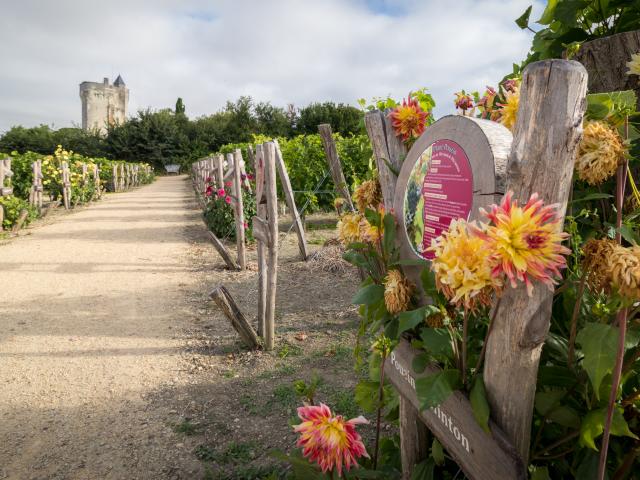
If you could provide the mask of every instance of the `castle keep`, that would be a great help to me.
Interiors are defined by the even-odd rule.
[[[103,133],[107,132],[107,125],[121,124],[126,121],[126,117],[129,93],[121,76],[119,74],[114,83],[111,85],[108,78],[104,78],[103,83],[95,82],[82,82],[80,85],[80,95],[82,103],[82,128],[86,130],[97,130]]]

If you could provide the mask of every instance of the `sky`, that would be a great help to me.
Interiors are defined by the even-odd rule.
[[[45,124],[58,128],[81,124],[80,82],[115,78],[120,73],[130,90],[129,116],[139,109],[173,107],[177,98],[182,97],[191,118],[214,113],[242,95],[283,107],[291,103],[298,107],[317,101],[333,101],[357,105],[357,99],[391,96],[399,100],[413,89],[427,87],[436,99],[436,117],[453,111],[453,92],[479,90],[498,81],[526,56],[533,34],[519,29],[513,21],[533,2],[533,21],[542,11],[540,0],[365,0],[156,0],[152,1],[130,0],[0,0],[0,133],[15,125],[33,126]]]

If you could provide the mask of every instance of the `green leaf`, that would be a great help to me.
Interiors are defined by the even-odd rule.
[[[433,458],[430,458],[421,462],[414,467],[410,480],[434,480],[435,468],[435,463]]]
[[[428,266],[428,264],[426,260],[418,259],[402,259],[394,263],[394,265],[401,266],[401,265],[412,266],[419,266],[424,267]]]
[[[343,254],[343,259],[349,263],[356,266],[360,267],[369,268],[370,264],[364,255],[358,252],[349,250]]]
[[[423,373],[430,361],[429,357],[425,351],[413,358],[412,363],[412,369],[417,373]]]
[[[376,411],[378,404],[379,382],[361,380],[355,387],[354,398],[355,402],[367,413],[371,413]]]
[[[429,353],[434,356],[441,355],[452,357],[453,353],[450,334],[448,330],[444,328],[424,328],[421,332],[421,337],[423,344],[423,348]]]
[[[536,23],[543,25],[548,25],[552,23],[554,19],[554,15],[558,0],[548,0],[545,10],[540,18]]]
[[[580,429],[580,443],[585,446],[597,451],[598,449],[593,441],[603,433],[604,425],[604,420],[603,409],[599,409],[588,413],[583,420]]]
[[[372,305],[380,301],[384,298],[384,286],[375,284],[371,285],[368,285],[360,289],[353,298],[352,303],[358,305]]]
[[[603,433],[607,410],[606,408],[601,408],[588,413],[583,420],[580,429],[580,443],[594,450],[599,451],[595,444],[595,440]],[[622,408],[616,407],[613,412],[611,427],[611,435],[620,436],[625,436],[637,439],[639,438],[631,432],[627,423],[624,417]]]
[[[435,273],[428,268],[424,268],[421,274],[421,279],[423,288],[426,294],[432,297],[432,298],[437,296],[437,291],[435,277]]]
[[[546,416],[551,421],[563,426],[571,428],[579,428],[581,423],[579,414],[573,409],[565,405],[561,405],[560,402],[566,393],[564,390],[552,390],[550,391],[540,391],[536,393],[535,400],[535,408],[540,414]]]
[[[445,463],[445,456],[442,444],[438,440],[438,439],[434,437],[431,450],[431,455],[436,465],[441,466]]]
[[[416,380],[416,391],[420,404],[421,410],[429,409],[440,404],[448,398],[453,392],[461,387],[460,372],[456,369],[447,369]]]
[[[588,323],[577,335],[576,340],[582,347],[584,358],[582,364],[590,379],[597,399],[599,399],[599,387],[604,377],[612,372],[615,362],[618,337],[619,333],[617,328],[612,326],[598,323]]]
[[[399,322],[398,335],[408,330],[412,329],[424,321],[426,312],[424,307],[422,307],[417,309],[409,311],[401,312],[399,315]]]
[[[551,477],[549,475],[548,467],[544,466],[537,466],[531,475],[531,480],[551,480]]]
[[[487,400],[485,387],[482,376],[478,375],[475,379],[470,393],[470,401],[475,419],[485,432],[490,433],[488,423],[490,412],[489,404]]]
[[[529,20],[532,9],[532,6],[530,5],[521,16],[516,19],[515,22],[521,29],[525,29],[527,28],[529,24]]]
[[[634,245],[636,245],[639,243],[639,239],[635,232],[627,225],[620,225],[622,226],[618,229],[622,237],[628,242]]]
[[[613,198],[613,195],[604,193],[593,193],[582,197],[578,198],[571,201],[570,204],[574,204],[582,202],[602,199],[606,199]]]
[[[393,249],[395,244],[396,224],[394,216],[388,213],[383,217],[384,233],[383,241],[384,251],[390,254]]]

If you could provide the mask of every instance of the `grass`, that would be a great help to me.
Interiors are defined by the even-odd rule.
[[[272,393],[272,396],[264,405],[265,410],[272,411],[270,412],[277,411],[287,412],[292,409],[297,405],[297,397],[295,388],[291,382],[286,382],[275,387]]]
[[[189,436],[196,434],[198,431],[198,426],[192,423],[187,418],[181,422],[174,425],[173,428],[176,433],[183,434]]]
[[[251,441],[247,442],[229,442],[223,450],[217,451],[209,445],[201,445],[196,448],[194,453],[200,460],[218,463],[219,464],[231,464],[246,463],[251,461],[257,457],[257,452],[260,446],[257,442]]]
[[[277,353],[280,358],[284,359],[291,356],[298,356],[302,354],[302,348],[296,345],[287,342],[283,342],[279,348]]]

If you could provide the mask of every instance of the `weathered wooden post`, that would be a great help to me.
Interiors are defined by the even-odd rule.
[[[223,189],[224,187],[224,158],[222,154],[218,154],[216,158],[217,168],[217,184],[219,189]]]
[[[12,177],[13,173],[11,170],[11,158],[7,157],[0,160],[0,197],[4,196],[8,196],[13,193],[13,189],[9,186],[5,186],[5,179]],[[4,229],[3,228],[4,214],[4,207],[0,204],[0,230]]]
[[[118,170],[119,170],[117,165],[113,165],[112,168],[112,181],[113,191],[116,192],[119,190]]]
[[[285,196],[285,200],[290,212],[292,218],[292,222],[297,235],[300,254],[302,260],[306,261],[308,257],[308,249],[305,237],[304,227],[296,205],[293,191],[291,185],[290,179],[277,140],[274,140],[275,150],[275,159],[277,170]]]
[[[41,160],[37,160],[32,163],[32,185],[30,195],[30,204],[36,207],[40,213],[42,208],[43,200],[42,196],[43,194],[43,177],[41,169]]]
[[[258,337],[256,333],[227,290],[224,286],[220,285],[210,292],[210,296],[216,303],[223,313],[229,320],[244,342],[249,348],[254,349],[258,348],[260,344]]]
[[[232,157],[233,161],[234,169],[233,185],[234,201],[233,205],[234,209],[238,263],[241,269],[246,269],[246,255],[245,232],[245,223],[243,207],[243,189],[241,179],[241,167],[242,157],[240,149],[236,149]]]
[[[101,198],[102,194],[102,191],[100,177],[100,169],[97,163],[93,165],[93,171],[92,171],[94,187],[94,194],[95,198]]]
[[[263,145],[257,145],[254,160],[254,168],[256,176],[256,209],[257,215],[252,220],[253,232],[257,242],[258,286],[258,310],[257,319],[258,333],[261,337],[265,336],[266,301],[267,287],[267,251],[269,234],[268,226],[265,228],[267,216],[267,212],[265,186],[265,169],[263,149]],[[264,232],[266,235],[261,235],[257,232]],[[257,224],[262,224],[262,230]]]
[[[344,175],[334,139],[332,134],[332,130],[330,124],[321,124],[317,126],[320,135],[332,178],[338,195],[345,200],[347,206],[352,212],[354,208],[346,181]]]
[[[70,207],[70,198],[71,196],[69,168],[66,161],[62,161],[61,166],[61,179],[63,200],[64,208],[68,210]]]
[[[275,314],[277,279],[278,251],[278,222],[277,201],[276,178],[276,150],[274,142],[269,142],[263,145],[263,152],[265,163],[265,175],[268,225],[269,239],[268,246],[267,275],[266,304],[265,315],[265,346],[267,350],[273,350],[275,339]]]
[[[524,71],[520,94],[520,104],[514,131],[514,138],[507,169],[507,187],[523,204],[536,191],[547,204],[558,203],[564,215],[572,182],[575,151],[581,136],[587,83],[587,74],[583,66],[576,61],[549,60],[530,64]],[[525,285],[505,290],[487,347],[484,371],[484,379],[493,418],[514,444],[526,464],[530,445],[531,424],[540,355],[549,327],[553,297],[553,293],[539,283],[529,298]]]

